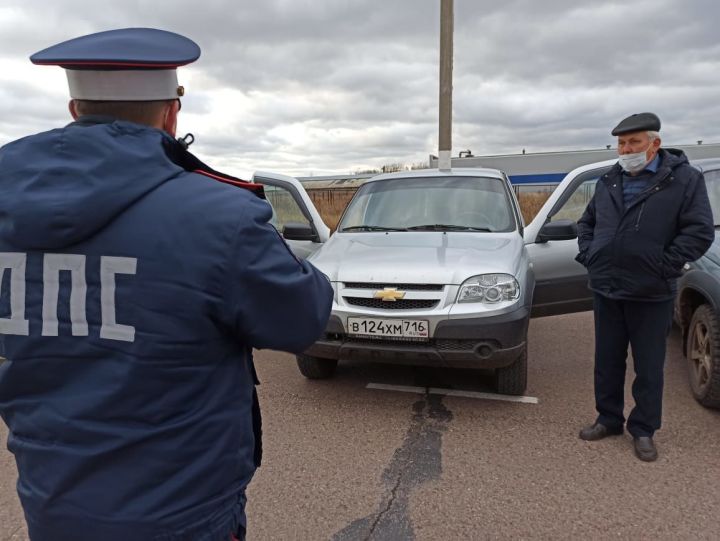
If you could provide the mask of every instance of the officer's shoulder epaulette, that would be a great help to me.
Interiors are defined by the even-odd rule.
[[[189,172],[199,174],[230,185],[245,189],[250,191],[260,198],[265,200],[264,186],[256,183],[245,181],[241,179],[215,170],[204,163],[191,153],[180,143],[170,138],[163,139],[163,144],[166,154],[171,161]]]
[[[264,185],[250,182],[210,169],[208,166],[206,169],[200,168],[190,171],[230,185],[249,190],[259,197],[265,200]]]

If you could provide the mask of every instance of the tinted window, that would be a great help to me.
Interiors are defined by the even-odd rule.
[[[283,227],[290,222],[310,225],[309,220],[305,217],[301,208],[288,190],[282,187],[265,184],[264,188],[267,200],[271,205],[273,212],[271,222],[278,230],[282,231]]]
[[[563,219],[570,219],[574,221],[578,221],[584,212],[587,206],[594,194],[598,178],[594,178],[585,181],[577,186],[570,196],[552,217],[553,221]]]
[[[609,167],[593,170],[580,174],[566,190],[562,197],[555,205],[550,214],[552,222],[563,219],[579,220],[594,195],[598,179],[609,170]]]
[[[715,225],[720,225],[720,170],[712,170],[710,171],[705,171],[704,176],[706,183],[709,198],[713,213]]]

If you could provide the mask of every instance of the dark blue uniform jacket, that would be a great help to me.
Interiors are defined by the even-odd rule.
[[[681,274],[683,265],[702,256],[714,240],[714,222],[702,173],[690,165],[684,153],[673,149],[660,150],[661,163],[657,171],[649,181],[647,189],[625,206],[623,202],[622,169],[617,164],[598,180],[595,194],[578,223],[579,253],[576,259],[588,268],[591,290],[608,297],[618,299],[655,301],[672,299],[676,291],[676,278]]]
[[[250,192],[186,170],[167,157],[168,134],[127,122],[75,123],[10,143],[0,150],[0,355],[8,359],[0,367],[0,413],[9,428],[8,448],[15,456],[19,473],[18,490],[33,541],[228,540],[229,533],[243,522],[244,490],[256,469],[257,425],[253,423],[254,371],[250,349],[263,347],[300,353],[323,332],[333,297],[328,279],[308,263],[296,260],[271,224],[270,204]]]

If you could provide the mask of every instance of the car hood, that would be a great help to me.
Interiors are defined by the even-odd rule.
[[[471,276],[489,273],[504,273],[516,275],[525,249],[522,238],[518,233],[434,232],[408,232],[364,233],[337,233],[320,249],[308,259],[334,282],[409,283],[459,284]]]

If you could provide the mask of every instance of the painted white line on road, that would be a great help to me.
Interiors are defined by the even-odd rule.
[[[391,391],[403,392],[407,393],[426,394],[426,387],[418,387],[397,385],[379,384],[373,383],[369,383],[367,386],[368,389],[384,390]]]
[[[422,394],[428,393],[433,394],[460,397],[502,401],[531,404],[539,404],[539,399],[535,397],[525,396],[518,396],[479,392],[437,388],[430,388],[411,386],[396,385],[369,383],[366,388],[370,389],[392,391],[409,393]]]
[[[432,394],[436,394],[452,396],[472,398],[503,401],[530,404],[539,404],[539,399],[535,397],[525,396],[504,395],[491,393],[446,389],[430,388],[429,392]]]

